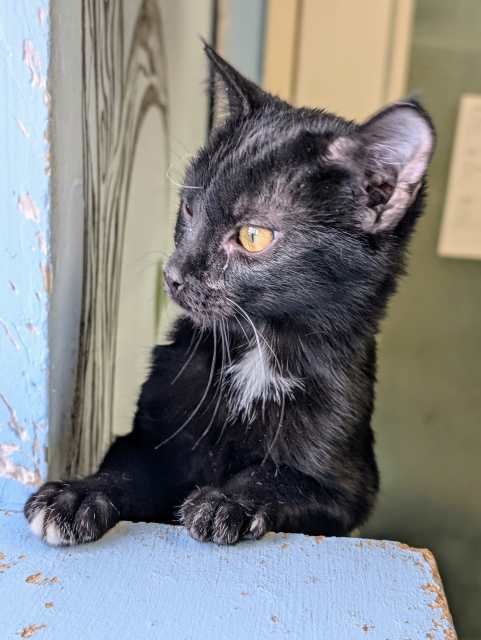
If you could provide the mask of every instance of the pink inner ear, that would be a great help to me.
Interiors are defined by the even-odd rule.
[[[417,195],[432,154],[434,139],[432,130],[426,117],[415,108],[403,103],[396,107],[388,109],[385,114],[379,114],[364,126],[364,136],[367,152],[367,167],[377,176],[395,175],[395,185],[391,196],[380,212],[367,211],[363,223],[363,228],[373,233],[394,228],[398,223]]]

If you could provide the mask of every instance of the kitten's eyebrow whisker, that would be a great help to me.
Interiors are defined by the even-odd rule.
[[[178,182],[172,177],[171,173],[172,163],[167,170],[166,173],[166,177],[173,185],[183,189],[201,190],[203,188],[200,186],[196,186],[183,184]]]
[[[214,320],[213,327],[213,351],[211,367],[207,384],[203,394],[199,402],[189,416],[177,430],[154,447],[155,450],[166,444],[178,435],[191,421],[199,411],[207,396],[211,386],[214,375],[215,366],[216,362],[217,348],[216,325]]]

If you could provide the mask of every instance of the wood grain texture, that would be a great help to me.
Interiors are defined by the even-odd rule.
[[[414,8],[414,0],[367,0],[355,3],[350,0],[287,0],[283,2],[271,0],[268,7],[264,72],[264,84],[266,88],[299,106],[308,106],[325,108],[348,118],[363,119],[386,103],[404,97]]]
[[[47,91],[47,73],[49,62],[49,1],[19,0],[15,2],[0,2],[0,84],[2,95],[0,103],[0,219],[1,223],[0,242],[0,506],[19,505],[46,474],[46,459],[48,404],[48,307],[52,284],[49,239],[50,215],[50,163],[48,122],[50,97]]]
[[[294,97],[297,72],[297,57],[299,45],[298,41],[302,6],[302,0],[284,0],[280,2],[276,0],[268,0],[266,20],[265,47],[263,78],[262,86],[271,93],[278,96],[287,101],[292,101]]]
[[[113,407],[119,301],[122,262],[129,194],[136,148],[145,117],[151,109],[157,110],[167,133],[168,126],[166,68],[161,16],[156,0],[143,0],[134,19],[131,38],[127,37],[124,22],[124,2],[117,0],[107,3],[94,0],[84,0],[82,7],[82,78],[85,218],[83,291],[79,356],[73,412],[71,447],[67,469],[69,474],[87,473],[96,467],[113,437]],[[165,144],[164,154],[168,157],[168,148]]]
[[[429,551],[413,549],[397,543],[349,538],[319,538],[290,534],[270,534],[261,541],[241,543],[234,547],[222,547],[193,541],[182,528],[159,525],[122,523],[99,542],[74,548],[56,549],[47,547],[32,536],[20,514],[6,515],[0,511],[0,536],[2,596],[0,603],[2,638],[14,640],[22,630],[33,625],[45,625],[37,638],[51,640],[105,638],[163,638],[183,640],[250,640],[258,638],[277,638],[341,640],[455,640],[456,636],[434,560]]]

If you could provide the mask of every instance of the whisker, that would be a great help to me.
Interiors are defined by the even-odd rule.
[[[264,378],[266,375],[264,359],[257,330],[253,322],[250,317],[241,306],[229,298],[226,299],[239,309],[239,310],[250,324],[253,330],[255,339],[256,340],[257,348],[259,353],[260,361],[263,371]]]
[[[214,320],[213,329],[213,339],[214,343],[211,367],[207,384],[203,394],[199,402],[189,416],[180,427],[169,436],[153,448],[157,449],[169,442],[179,434],[191,421],[199,411],[207,396],[211,386],[214,375],[216,360],[217,345],[216,328],[216,324]]]
[[[245,310],[239,305],[232,300],[228,300],[235,305],[244,313],[246,318],[250,323],[254,329],[262,339],[265,344],[271,353],[277,365],[279,372],[281,372],[281,366],[277,356],[273,348],[261,331],[255,328],[252,320]]]
[[[224,338],[222,330],[222,322],[220,326],[221,332],[220,331],[222,352],[221,363],[221,376],[218,385],[217,397],[216,402],[213,413],[209,422],[207,426],[201,435],[195,443],[192,448],[193,451],[203,439],[209,432],[213,424],[219,408],[222,397],[223,386],[225,374],[225,355]]]
[[[283,424],[284,420],[285,402],[285,397],[283,394],[282,399],[281,409],[280,413],[278,426],[264,457],[261,464],[264,464],[269,456],[270,456],[276,442],[281,431]]]
[[[166,177],[173,185],[179,187],[177,188],[185,189],[200,190],[203,188],[200,186],[195,186],[183,184],[176,181],[172,176],[170,172],[171,172],[172,164],[170,164],[166,172]]]
[[[193,349],[192,348],[196,333],[194,332],[190,343],[187,352],[191,351],[186,360],[184,364],[173,379],[170,384],[173,385],[180,377],[192,360],[196,353],[199,345],[203,336],[203,326],[199,333],[197,340]]]

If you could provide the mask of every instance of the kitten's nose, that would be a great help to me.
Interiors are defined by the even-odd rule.
[[[175,263],[169,262],[166,266],[164,270],[164,277],[167,284],[172,293],[178,293],[183,289],[184,285],[184,280],[181,272],[179,268]]]

